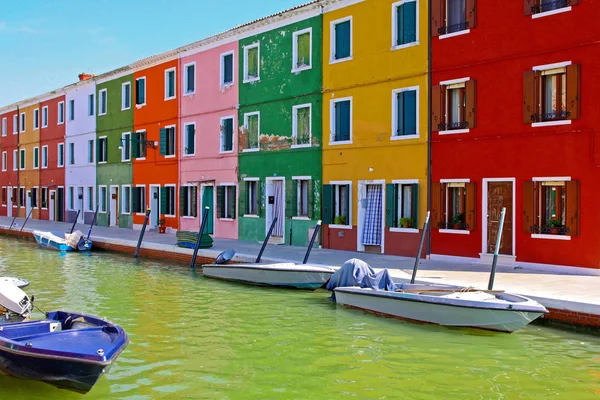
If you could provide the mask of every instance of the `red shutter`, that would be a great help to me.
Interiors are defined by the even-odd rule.
[[[523,78],[523,123],[528,124],[533,123],[532,116],[533,115],[537,114],[537,108],[535,92],[537,86],[536,81],[537,71],[533,71],[525,71]]]
[[[467,20],[469,23],[469,28],[474,28],[476,25],[476,0],[466,0]]]
[[[432,132],[439,131],[439,124],[442,124],[444,121],[443,107],[445,98],[445,86],[436,85],[432,87],[431,102],[432,103],[431,110],[431,128]]]
[[[570,0],[572,1],[568,4],[571,6],[576,5],[580,3],[580,0]]]
[[[580,100],[580,64],[573,64],[566,67],[567,95],[566,110],[571,113],[569,119],[575,119],[579,118],[580,114],[580,108],[579,104]]]
[[[535,4],[535,0],[524,0],[524,15],[527,16],[531,15],[533,14],[532,10],[532,6],[536,5]]]
[[[523,202],[522,206],[523,210],[523,219],[522,223],[523,233],[527,234],[531,234],[531,226],[535,225],[535,216],[534,207],[535,203],[534,192],[534,181],[525,181],[523,185]]]
[[[477,196],[477,192],[476,183],[470,182],[465,184],[466,190],[466,196],[465,213],[466,211],[465,221],[467,226],[466,229],[470,231],[476,230],[477,224],[476,214],[477,206],[477,201],[476,203]]]
[[[476,83],[474,80],[470,80],[465,83],[466,101],[466,119],[468,123],[468,128],[476,128]]]
[[[566,221],[565,225],[568,229],[570,236],[579,236],[579,181],[567,181],[566,184]]]
[[[438,223],[443,221],[443,215],[442,204],[445,203],[441,201],[442,185],[438,182],[433,182],[431,188],[431,207],[430,224],[433,229],[438,229],[439,226]]]
[[[431,0],[431,33],[432,37],[440,36],[439,30],[443,25],[442,11],[443,7],[442,2],[446,0]]]

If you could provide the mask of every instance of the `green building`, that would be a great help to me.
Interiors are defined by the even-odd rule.
[[[96,124],[97,128],[96,139],[96,177],[99,209],[98,218],[98,225],[115,227],[132,228],[132,222],[131,202],[132,166],[129,149],[130,141],[130,136],[134,128],[134,113],[131,102],[134,75],[128,69],[124,71],[116,71],[97,77],[96,94],[97,111]]]
[[[311,4],[291,12],[279,15],[272,23],[264,26],[262,32],[240,40],[239,45],[239,126],[239,239],[252,241],[263,240],[273,220],[277,218],[271,242],[281,244],[306,245],[320,215],[320,200],[322,180],[322,17],[318,5]]]

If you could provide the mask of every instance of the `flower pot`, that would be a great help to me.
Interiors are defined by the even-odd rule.
[[[160,234],[162,234],[166,233],[166,226],[159,226],[159,228],[158,229]]]
[[[554,227],[552,228],[551,229],[551,234],[555,235],[559,234],[559,230],[560,232],[559,228]]]
[[[410,228],[410,226],[409,222],[404,222],[403,224],[403,228]]]
[[[462,228],[462,224],[458,223],[454,224],[453,228],[456,230],[461,230]]]

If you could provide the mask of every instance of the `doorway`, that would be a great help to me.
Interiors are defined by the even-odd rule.
[[[359,198],[358,207],[358,243],[357,250],[366,252],[379,254],[384,252],[384,181],[361,181],[358,186],[358,194]]]
[[[26,193],[26,217],[29,217],[32,209],[32,203],[31,192],[29,189]]]
[[[82,187],[78,187],[77,190],[77,208],[79,212],[79,216],[77,222],[83,224],[84,222],[84,188]]]
[[[119,191],[118,186],[110,186],[110,202],[109,217],[110,215],[109,224],[110,227],[118,227],[118,191]]]
[[[285,180],[281,179],[267,178],[266,203],[266,227],[265,234],[267,233],[275,217],[277,217],[277,221],[273,230],[269,243],[276,244],[285,244],[285,221],[286,217],[285,212]]]
[[[157,229],[159,224],[160,214],[160,185],[150,185],[150,195],[149,199],[150,199],[149,205],[151,210],[149,218],[149,227],[152,229]]]
[[[494,254],[499,231],[501,211],[503,207],[506,207],[506,212],[502,235],[500,243],[499,254],[506,256],[514,256],[514,205],[515,199],[514,184],[514,179],[492,179],[484,180],[483,195],[485,214],[484,212],[483,231],[483,253],[488,254]]]
[[[57,221],[64,222],[64,212],[65,208],[64,197],[64,187],[59,187],[57,192],[56,209],[56,219]]]
[[[12,217],[12,209],[13,199],[12,194],[13,196],[12,187],[8,187],[7,190],[7,215],[8,217]]]
[[[205,228],[205,232],[208,234],[214,234],[214,185],[202,185],[202,199],[201,204],[200,215],[202,218],[205,208],[205,207],[209,207],[209,212],[207,218],[207,222]],[[200,219],[200,223],[202,222]]]
[[[54,222],[55,218],[55,213],[56,201],[55,203],[56,191],[52,190],[48,193],[50,193],[49,206],[48,204],[49,210],[49,220]]]

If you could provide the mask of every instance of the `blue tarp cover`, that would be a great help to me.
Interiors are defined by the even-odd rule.
[[[346,287],[357,286],[363,288],[369,288],[379,290],[395,291],[396,287],[387,269],[381,271],[376,274],[369,264],[359,259],[354,258],[345,262],[339,270],[334,273],[327,284],[326,289],[332,291],[337,287]],[[331,296],[335,300],[335,293]]]

